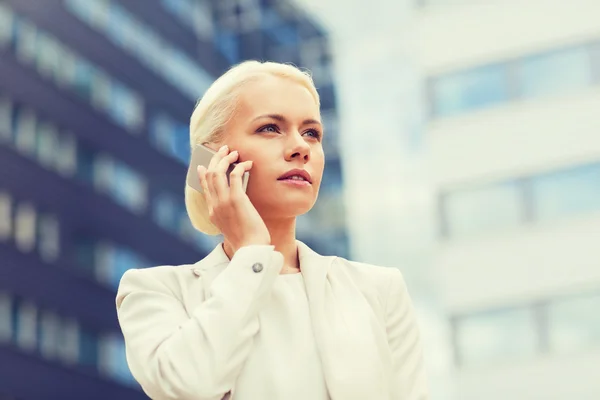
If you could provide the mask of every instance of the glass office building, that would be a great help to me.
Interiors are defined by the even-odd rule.
[[[331,74],[331,54],[326,33],[300,10],[288,2],[255,0],[166,0],[143,2],[108,0],[8,0],[0,3],[0,399],[129,399],[146,398],[128,372],[113,299],[121,276],[127,269],[166,264],[194,263],[210,251],[220,238],[200,234],[192,228],[184,209],[183,188],[189,153],[188,121],[195,102],[215,78],[231,65],[249,59],[289,62],[311,70],[321,96],[325,135],[326,168],[319,201],[312,211],[298,220],[298,237],[321,253],[348,256],[337,126],[335,90]]]

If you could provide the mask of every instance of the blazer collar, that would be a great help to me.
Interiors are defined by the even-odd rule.
[[[362,293],[341,263],[334,263],[337,257],[320,255],[298,239],[297,242],[300,265],[304,280],[316,342],[318,347],[329,392],[332,400],[362,400],[366,398],[389,399],[389,389],[391,362],[385,333],[369,328],[380,324]],[[202,279],[205,296],[209,296],[209,288],[215,277],[227,266],[230,261],[223,249],[222,244],[218,244],[205,258],[192,266],[193,273]]]

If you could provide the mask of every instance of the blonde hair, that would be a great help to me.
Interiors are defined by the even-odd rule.
[[[246,61],[231,68],[214,82],[207,90],[197,104],[191,116],[190,123],[190,143],[192,148],[199,144],[208,142],[219,143],[224,139],[224,127],[233,116],[237,106],[240,89],[247,83],[269,76],[274,76],[290,79],[304,86],[310,93],[319,107],[320,105],[319,96],[309,72],[303,71],[292,65],[272,62]],[[208,235],[217,235],[222,232],[210,221],[206,200],[203,194],[186,185],[185,190],[185,202],[187,213],[194,228]]]

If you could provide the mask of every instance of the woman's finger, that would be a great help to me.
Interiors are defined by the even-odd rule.
[[[232,198],[238,198],[245,193],[243,187],[243,179],[244,173],[252,168],[253,162],[250,160],[238,163],[230,174],[230,190]]]
[[[231,164],[237,160],[239,156],[237,151],[233,151],[226,156],[222,158],[215,168],[215,174],[213,177],[213,183],[216,194],[219,201],[225,202],[229,200],[230,196],[230,191],[227,174]]]
[[[212,211],[213,205],[212,199],[208,185],[207,179],[206,175],[207,171],[205,167],[200,165],[197,169],[198,175],[203,192],[210,213]]]

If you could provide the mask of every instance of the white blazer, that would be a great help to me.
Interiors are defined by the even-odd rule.
[[[220,243],[210,254],[196,264],[128,270],[122,278],[116,300],[117,311],[126,346],[127,359],[131,372],[147,394],[154,399],[216,400],[228,397],[252,347],[252,338],[260,329],[257,316],[265,302],[269,301],[270,290],[283,265],[283,256],[271,246],[249,246],[239,249],[230,262]],[[317,254],[302,242],[297,240],[300,264],[304,279],[316,343],[321,359],[325,381],[332,400],[428,400],[420,335],[412,304],[399,269],[380,267]],[[284,339],[273,346],[286,344]]]

